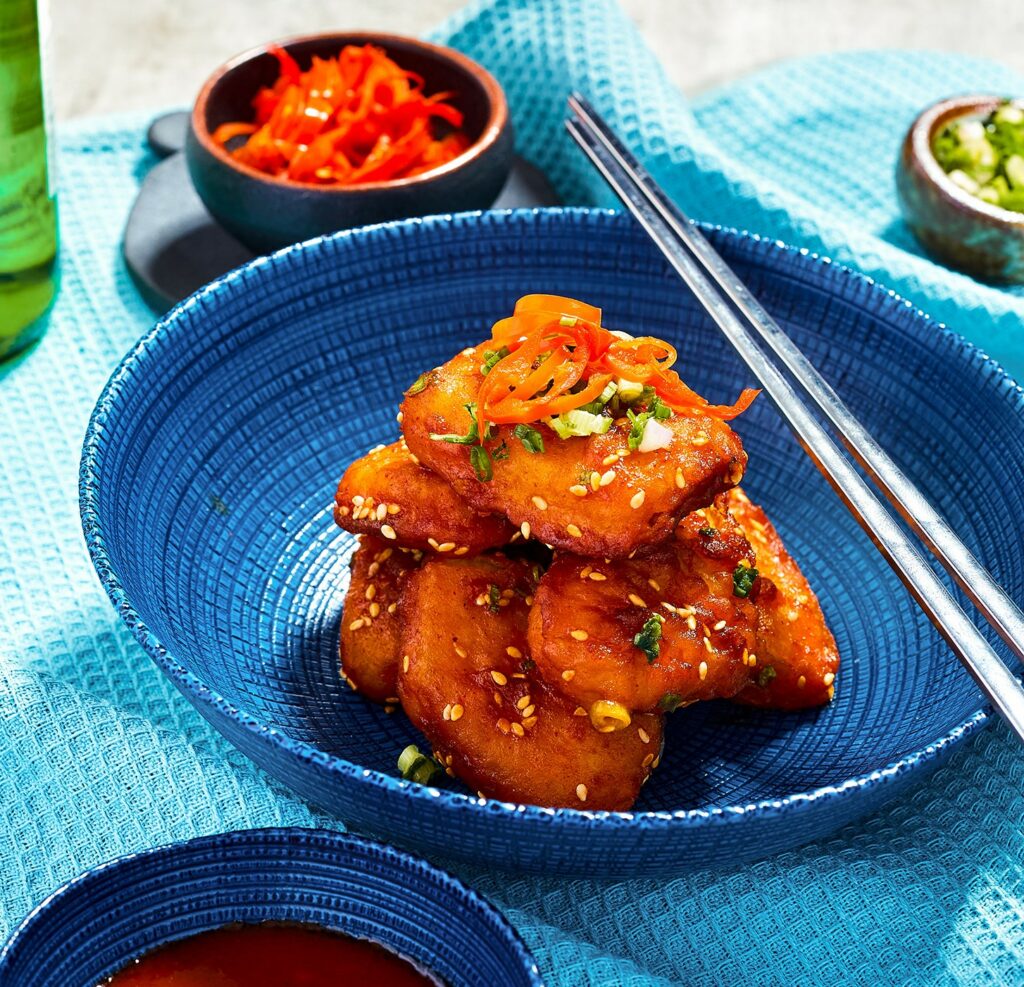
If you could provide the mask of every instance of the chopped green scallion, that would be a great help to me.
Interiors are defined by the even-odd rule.
[[[537,429],[525,424],[517,424],[513,430],[513,435],[521,441],[523,446],[529,453],[545,453],[545,447],[543,437]]]
[[[734,596],[747,599],[753,587],[758,576],[758,570],[750,566],[737,566],[733,574],[733,592]]]
[[[403,779],[425,785],[429,784],[443,772],[440,765],[432,758],[421,753],[416,745],[408,745],[400,754],[397,762],[399,771]]]
[[[653,663],[660,654],[660,642],[662,635],[662,623],[656,616],[652,616],[645,623],[640,631],[634,637],[633,642],[636,647],[643,651],[647,658],[649,664]]]

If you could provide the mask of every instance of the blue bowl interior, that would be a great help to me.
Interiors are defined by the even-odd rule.
[[[96,413],[82,488],[100,531],[88,531],[102,571],[111,570],[135,612],[181,667],[261,725],[364,768],[395,776],[397,753],[419,736],[400,713],[391,716],[344,688],[338,674],[336,646],[353,538],[335,527],[330,513],[334,488],[345,466],[372,446],[398,437],[395,414],[401,393],[421,372],[486,337],[490,324],[526,292],[568,293],[602,306],[608,325],[669,338],[679,349],[682,377],[713,401],[731,401],[752,379],[696,302],[627,218],[605,213],[558,210],[417,221],[326,239],[256,263],[182,304],[121,368]],[[770,514],[821,599],[842,655],[835,702],[827,709],[782,714],[721,703],[700,704],[671,716],[663,764],[643,790],[637,809],[665,811],[748,804],[812,791],[882,768],[943,737],[982,707],[975,687],[762,396],[735,424],[750,455],[746,489]],[[1024,459],[1019,394],[991,364],[869,280],[770,242],[718,230],[711,239],[802,349],[1015,597],[1024,597],[1024,568],[1005,527],[1022,501],[1013,466]]]
[[[6,987],[93,987],[137,957],[167,942],[230,924],[281,921],[312,923],[382,944],[441,976],[451,987],[475,987],[479,984],[540,985],[536,966],[517,934],[488,903],[450,876],[417,859],[384,846],[342,834],[292,829],[229,833],[166,847],[104,865],[71,883],[34,912],[0,955],[0,979]]]

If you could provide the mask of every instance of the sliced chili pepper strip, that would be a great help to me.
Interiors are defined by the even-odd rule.
[[[422,78],[396,64],[382,49],[372,45],[345,46],[335,58],[312,57],[310,68],[303,71],[291,55],[276,45],[268,50],[277,60],[281,71],[273,85],[262,88],[253,99],[254,121],[232,122],[219,126],[212,136],[221,145],[239,136],[248,136],[246,143],[229,151],[241,162],[273,176],[295,181],[347,185],[417,176],[454,160],[470,146],[467,136],[462,132],[463,114],[452,102],[456,95],[447,91],[424,95]]]

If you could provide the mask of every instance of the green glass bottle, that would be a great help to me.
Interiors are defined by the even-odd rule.
[[[0,0],[0,359],[14,354],[38,338],[45,329],[44,316],[57,291],[57,216],[52,172],[49,166],[40,45],[40,20],[36,0]]]

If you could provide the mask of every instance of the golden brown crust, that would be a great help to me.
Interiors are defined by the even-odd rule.
[[[529,641],[539,672],[573,700],[588,708],[597,700],[612,700],[634,711],[664,710],[699,700],[734,695],[748,680],[746,657],[754,649],[756,617],[754,605],[733,595],[733,572],[741,560],[752,561],[749,545],[728,515],[712,507],[684,519],[675,542],[640,551],[632,560],[604,561],[559,552],[540,582],[529,621]],[[657,656],[651,660],[634,639],[651,619],[663,618]]]
[[[429,739],[439,760],[452,773],[486,797],[545,806],[616,810],[630,809],[660,752],[662,728],[661,716],[637,716],[625,729],[599,734],[586,715],[575,715],[576,704],[549,688],[534,672],[526,638],[528,600],[535,589],[530,564],[495,555],[466,559],[429,559],[407,582],[402,604],[404,629],[398,691],[409,718]]]
[[[788,552],[777,532],[762,509],[751,502],[741,490],[737,489],[726,495],[729,510],[746,534],[755,552],[755,564],[760,574],[756,597],[758,615],[757,662],[751,673],[752,681],[734,700],[745,704],[782,709],[795,709],[827,704],[834,694],[834,683],[839,663],[839,655],[818,600],[796,562]]]
[[[505,446],[508,456],[493,463],[493,480],[481,483],[469,461],[468,447],[429,439],[431,434],[466,434],[471,420],[464,405],[474,401],[482,376],[479,370],[482,348],[464,352],[425,376],[426,386],[405,398],[402,406],[403,430],[409,447],[422,463],[442,476],[479,511],[504,513],[517,528],[526,524],[533,537],[558,548],[596,557],[625,557],[637,547],[668,540],[680,516],[709,503],[717,493],[740,482],[747,460],[738,436],[722,421],[706,417],[689,418],[677,415],[663,423],[674,433],[670,447],[646,453],[628,452],[629,423],[623,419],[603,435],[559,440],[547,426],[536,425],[545,440],[545,453],[529,453],[510,426],[499,426],[490,448]]]
[[[440,477],[415,461],[403,440],[373,450],[350,465],[341,479],[335,498],[335,521],[344,529],[354,533],[380,535],[398,545],[428,551],[451,552],[458,555],[473,554],[506,544],[515,532],[506,519],[498,514],[479,514]]]
[[[418,553],[405,552],[379,538],[364,535],[352,557],[350,583],[344,606],[340,637],[341,673],[351,687],[377,703],[397,704],[397,675],[401,630],[398,606],[400,592],[408,573],[418,565]]]

